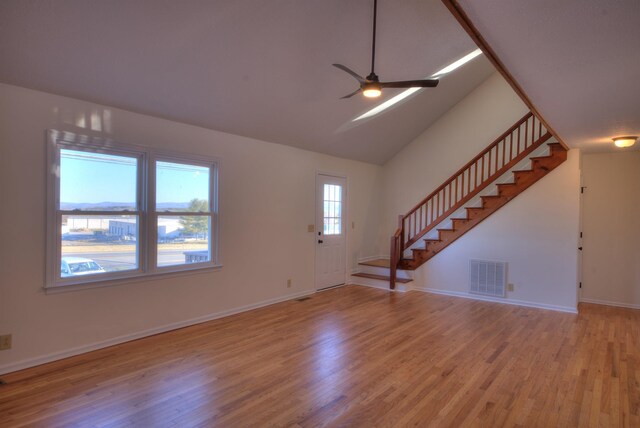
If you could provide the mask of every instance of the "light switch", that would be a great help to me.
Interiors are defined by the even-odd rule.
[[[312,224],[309,224],[307,230],[309,232],[314,232],[315,228],[316,227]]]

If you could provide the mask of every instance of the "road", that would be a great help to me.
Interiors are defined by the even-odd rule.
[[[136,265],[135,260],[135,252],[101,252],[89,253],[85,252],[79,253],[65,252],[62,257],[80,257],[92,259],[102,266],[106,271],[116,271],[128,269],[135,269]],[[185,262],[184,250],[164,250],[160,252],[158,259],[158,265],[163,266],[181,264]]]

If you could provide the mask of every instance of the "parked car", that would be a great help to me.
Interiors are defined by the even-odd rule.
[[[79,257],[63,257],[61,260],[61,277],[66,277],[102,273],[106,272],[105,269],[92,259]]]

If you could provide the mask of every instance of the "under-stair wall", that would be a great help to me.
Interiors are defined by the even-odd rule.
[[[507,291],[504,301],[569,311],[575,310],[577,304],[578,260],[579,178],[579,152],[571,149],[565,162],[450,245],[413,272],[413,288],[447,294],[468,296],[469,260],[474,259],[507,262],[507,282],[514,285],[514,291]]]
[[[410,287],[448,294],[468,296],[468,267],[470,259],[501,261],[507,262],[507,281],[514,284],[514,290],[508,292],[505,301],[571,311],[576,308],[577,266],[577,245],[579,210],[579,152],[570,151],[567,161],[413,272]],[[493,76],[435,123],[429,129],[383,167],[385,188],[382,197],[386,223],[381,235],[381,248],[387,243],[391,232],[397,227],[397,215],[405,213],[428,193],[437,187],[455,171],[522,116],[526,109],[500,76]]]

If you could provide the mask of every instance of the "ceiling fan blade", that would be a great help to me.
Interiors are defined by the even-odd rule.
[[[351,93],[340,98],[340,99],[344,99],[349,98],[355,95],[361,91],[361,88],[358,88],[358,89]]]
[[[380,82],[380,86],[383,88],[405,88],[420,87],[424,88],[425,87],[436,87],[440,81],[436,79],[428,79],[426,80],[412,80],[408,81],[386,82]]]
[[[347,67],[341,64],[332,64],[333,66],[342,70],[346,72],[356,79],[360,84],[365,83],[365,79]]]

